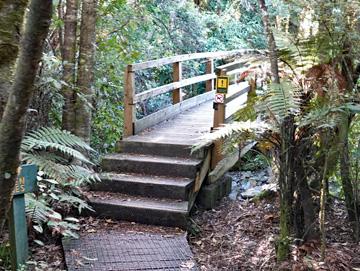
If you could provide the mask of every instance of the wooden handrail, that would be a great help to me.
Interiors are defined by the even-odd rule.
[[[186,79],[181,80],[181,81],[168,84],[148,90],[141,93],[135,95],[134,102],[137,103],[141,101],[143,101],[149,98],[162,94],[191,85],[202,82],[214,79],[216,78],[216,74],[207,74],[199,76],[198,76]]]
[[[191,60],[202,59],[217,59],[234,56],[247,53],[263,54],[264,52],[260,50],[250,49],[240,49],[236,50],[228,51],[208,52],[198,53],[179,55],[165,58],[138,63],[133,64],[129,66],[129,71],[137,71],[145,69],[154,68],[169,64],[172,64],[176,62],[182,62]]]

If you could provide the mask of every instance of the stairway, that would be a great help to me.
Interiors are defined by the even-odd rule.
[[[147,224],[170,226],[186,228],[187,218],[196,197],[195,184],[199,185],[201,179],[205,177],[209,160],[208,152],[205,148],[191,155],[191,146],[198,141],[202,135],[209,132],[212,125],[212,100],[190,109],[174,117],[136,135],[125,138],[119,142],[118,153],[108,155],[103,158],[102,165],[103,172],[100,177],[103,181],[91,186],[92,191],[89,196],[89,203],[95,211],[97,216],[120,220],[124,220]]]
[[[98,216],[121,220],[125,220],[148,224],[186,228],[186,219],[191,209],[194,199],[193,189],[196,177],[202,165],[203,151],[191,156],[190,152],[191,144],[169,144],[149,142],[144,139],[140,140],[138,136],[134,136],[120,142],[121,153],[112,154],[105,156],[102,162],[102,168],[104,172],[100,176],[102,181],[92,186],[92,191],[89,198],[89,202]]]

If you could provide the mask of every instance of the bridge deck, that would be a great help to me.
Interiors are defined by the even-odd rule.
[[[213,101],[211,100],[189,109],[182,113],[172,118],[145,130],[136,135],[123,139],[126,141],[139,141],[155,143],[191,145],[198,142],[203,135],[210,132],[213,125],[214,110],[213,109]],[[247,97],[247,93],[243,94],[226,105],[226,119],[232,116],[246,101]]]
[[[175,117],[161,123],[145,130],[138,134],[127,138],[124,140],[131,141],[140,141],[156,143],[167,143],[186,145],[191,145],[197,142],[202,135],[209,132],[213,124],[213,117],[212,100],[192,108]]]

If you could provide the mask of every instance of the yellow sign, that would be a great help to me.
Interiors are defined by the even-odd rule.
[[[218,93],[227,93],[227,92],[229,85],[229,77],[227,76],[219,76],[218,78],[217,76],[216,84],[216,88]]]
[[[18,178],[16,182],[15,191],[15,193],[24,193],[25,191],[25,178],[22,176]]]

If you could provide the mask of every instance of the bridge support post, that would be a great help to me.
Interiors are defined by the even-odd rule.
[[[212,59],[208,59],[206,63],[206,74],[213,74],[214,72],[214,60]],[[212,91],[214,87],[214,80],[212,79],[207,81],[206,82],[206,92]]]
[[[214,103],[214,112],[213,129],[215,129],[222,126],[225,122],[225,118],[226,98],[224,102],[225,103]],[[223,159],[222,150],[223,140],[219,140],[215,141],[214,144],[212,151],[211,170],[215,169],[216,165]],[[219,76],[223,76],[227,74],[223,71],[219,71]]]
[[[126,137],[132,136],[134,133],[134,123],[136,119],[136,107],[134,102],[135,88],[134,73],[131,68],[131,65],[128,65],[125,71],[124,80],[124,114],[124,131],[123,136]]]
[[[182,80],[182,63],[180,62],[176,62],[174,63],[173,64],[173,82],[178,82]],[[179,89],[174,89],[172,95],[173,100],[173,104],[176,104],[182,101],[182,92],[181,88],[177,88]]]

